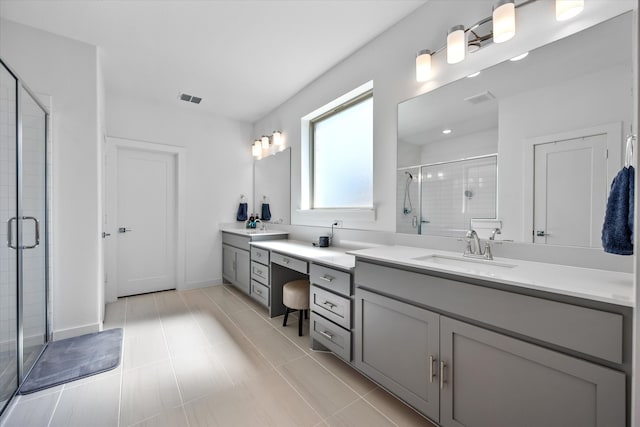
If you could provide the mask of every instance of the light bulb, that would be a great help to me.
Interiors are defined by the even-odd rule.
[[[273,131],[272,138],[273,136],[273,142],[275,146],[280,146],[283,144],[282,133],[279,131]]]
[[[454,64],[463,61],[465,57],[467,48],[466,38],[464,28],[462,25],[456,25],[449,30],[447,37],[447,62],[450,64]]]
[[[429,80],[431,73],[431,56],[432,54],[430,50],[426,49],[418,52],[416,58],[416,80],[419,82],[423,82]]]
[[[260,156],[261,154],[261,142],[260,140],[256,140],[252,146],[252,155],[256,157]]]
[[[496,43],[500,43],[510,40],[515,34],[515,5],[513,0],[498,0],[494,6],[492,17],[493,23],[493,41]]]
[[[267,136],[263,136],[261,139],[261,143],[262,149],[268,149],[269,147],[269,139]]]

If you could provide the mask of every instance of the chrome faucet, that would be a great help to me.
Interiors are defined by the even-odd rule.
[[[492,250],[489,241],[485,242],[484,250],[481,246],[481,241],[477,234],[478,233],[472,229],[466,232],[466,247],[463,256],[475,258],[481,258],[489,260],[493,260]],[[493,231],[492,237],[495,237],[495,234],[498,234],[497,229]]]

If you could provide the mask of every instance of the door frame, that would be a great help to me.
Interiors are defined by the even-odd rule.
[[[528,138],[523,141],[524,162],[523,175],[523,231],[522,241],[532,243],[535,241],[531,232],[534,228],[534,192],[535,170],[534,166],[535,152],[535,146],[553,142],[598,135],[606,135],[606,146],[608,151],[606,175],[608,182],[612,181],[622,164],[622,122],[614,122],[591,127],[576,129],[569,131]]]
[[[173,155],[176,162],[176,171],[175,175],[176,185],[176,222],[175,226],[177,247],[175,252],[176,278],[176,287],[179,291],[185,288],[185,261],[186,253],[185,220],[186,174],[186,149],[183,147],[111,136],[106,136],[107,141],[104,178],[106,183],[106,201],[103,211],[102,223],[104,232],[109,233],[114,238],[117,232],[117,224],[111,223],[111,218],[115,217],[115,206],[117,171],[117,149],[132,149],[154,153],[161,153]],[[115,242],[111,239],[106,239],[104,255],[105,271],[105,303],[117,301],[117,258]]]

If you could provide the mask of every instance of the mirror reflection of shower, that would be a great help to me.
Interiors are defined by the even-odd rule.
[[[413,175],[409,172],[405,170],[405,175],[407,175],[405,186],[404,198],[403,207],[403,214],[406,215],[410,214],[413,210],[411,199],[410,190],[410,186],[413,181]]]

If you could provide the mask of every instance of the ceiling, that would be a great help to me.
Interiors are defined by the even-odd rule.
[[[226,0],[0,0],[0,17],[101,47],[103,55],[103,68],[107,91],[114,93],[211,113],[243,121],[254,122],[285,101],[322,74],[419,7],[428,0]],[[180,92],[204,98],[199,105],[177,100]]]

